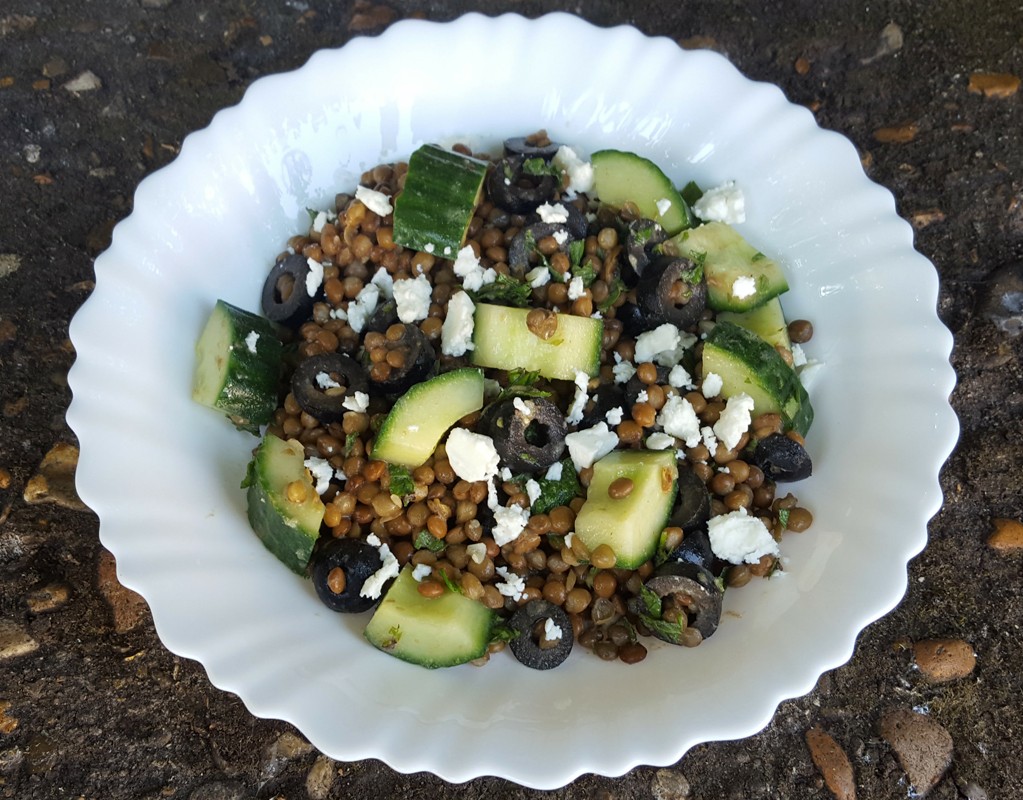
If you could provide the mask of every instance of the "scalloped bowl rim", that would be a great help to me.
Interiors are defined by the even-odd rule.
[[[319,750],[341,761],[377,757],[401,772],[429,771],[453,782],[494,774],[539,789],[557,788],[586,772],[617,776],[640,764],[672,764],[697,743],[750,736],[768,723],[781,701],[807,693],[823,672],[849,660],[859,631],[897,605],[906,589],[906,564],[926,545],[928,521],[943,503],[937,477],[959,434],[948,400],[956,379],[949,363],[951,336],[935,315],[938,281],[933,265],[913,249],[911,227],[896,214],[892,195],[866,178],[850,141],[819,128],[808,110],[790,104],[777,87],[748,80],[715,52],[681,50],[667,38],[645,36],[631,27],[600,28],[565,13],[539,17],[466,15],[450,23],[400,21],[378,37],[315,53],[302,68],[255,81],[237,105],[217,113],[207,128],[187,136],[175,161],[140,182],[133,213],[115,228],[110,248],[96,260],[96,289],[73,319],[70,332],[79,356],[68,377],[74,396],[67,419],[81,441],[78,492],[100,516],[100,539],[116,557],[121,581],[148,599],[160,638],[171,651],[202,663],[214,685],[237,694],[254,715],[291,721]],[[727,618],[712,641],[690,652],[654,645],[646,661],[628,668],[576,653],[559,671],[538,674],[499,657],[486,667],[427,672],[383,656],[359,640],[359,624],[320,608],[308,585],[286,573],[249,533],[237,484],[254,441],[188,400],[192,343],[215,298],[256,309],[265,266],[310,207],[322,207],[375,162],[405,156],[424,140],[492,145],[505,136],[541,127],[588,153],[602,145],[636,150],[658,162],[676,181],[692,177],[706,185],[735,178],[746,192],[750,218],[739,230],[788,265],[792,290],[784,298],[789,315],[813,318],[818,335],[805,349],[822,363],[812,393],[818,420],[807,442],[819,471],[795,489],[816,512],[812,532],[784,539],[785,574],[726,596]],[[566,40],[612,53],[652,80],[625,93],[615,64],[596,64],[586,74],[553,44]],[[464,65],[497,55],[493,79],[510,94],[511,103],[473,94],[477,122],[450,77],[483,88]],[[368,62],[385,99],[327,80]],[[530,61],[524,43],[553,54],[544,66]],[[889,461],[911,472],[897,494]],[[892,445],[908,438],[916,444],[912,464]],[[606,712],[619,720],[613,735],[600,726]],[[380,60],[385,47],[408,58]],[[873,437],[848,435],[865,427]]]

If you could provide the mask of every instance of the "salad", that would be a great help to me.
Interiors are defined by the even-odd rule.
[[[812,323],[785,319],[780,297],[788,288],[783,267],[739,234],[745,198],[732,183],[705,191],[691,182],[679,191],[657,165],[634,153],[603,149],[586,160],[542,132],[506,140],[498,158],[425,144],[404,163],[378,165],[364,174],[353,194],[338,194],[332,210],[312,212],[309,230],[290,239],[265,280],[260,316],[218,300],[197,344],[193,398],[261,438],[244,480],[250,524],[265,546],[293,572],[310,577],[320,599],[335,612],[367,614],[366,639],[385,653],[430,668],[483,662],[506,647],[526,666],[544,670],[562,664],[577,643],[603,659],[635,663],[646,657],[649,638],[696,647],[718,629],[724,592],[779,570],[782,533],[808,529],[813,515],[779,486],[811,474],[804,440],[814,413],[799,376]]]

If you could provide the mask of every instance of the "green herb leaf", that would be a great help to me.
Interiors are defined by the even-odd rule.
[[[414,493],[415,487],[411,472],[407,467],[396,465],[388,464],[389,482],[389,488],[391,493],[403,498]]]
[[[251,459],[247,466],[245,475],[240,485],[240,488],[245,489],[255,484],[257,479],[256,476],[256,464],[255,459]]]
[[[608,311],[626,289],[624,282],[616,275],[609,286],[609,293],[606,299],[597,306],[598,310],[604,313]]]
[[[517,368],[509,371],[507,377],[509,385],[516,385],[531,386],[537,383],[541,377],[539,371],[533,371]]]
[[[653,591],[643,585],[640,589],[640,598],[645,608],[644,621],[646,617],[650,617],[656,620],[660,620],[663,608],[661,598]]]
[[[765,258],[766,258],[765,254],[761,252],[756,252],[750,259],[751,263],[756,262]]]
[[[540,157],[526,158],[522,165],[523,172],[528,175],[538,177],[549,175],[556,177],[560,176],[560,170],[556,166]]]
[[[571,266],[573,272],[581,265],[585,252],[585,241],[580,239],[569,242],[569,255]]]
[[[532,297],[532,288],[529,284],[498,272],[496,279],[493,283],[484,285],[478,290],[470,293],[474,301],[491,302],[518,307],[525,307],[529,305]]]
[[[680,194],[684,202],[690,206],[694,205],[703,195],[703,191],[695,181],[690,181],[680,190]]]
[[[512,385],[503,389],[497,397],[494,402],[500,402],[513,397],[532,398],[546,398],[551,396],[552,392],[523,385]]]
[[[784,529],[788,529],[788,523],[790,514],[790,510],[786,508],[780,508],[778,511],[778,518],[779,522]]]
[[[659,619],[655,619],[641,614],[639,618],[652,632],[656,633],[659,637],[676,644],[680,642],[685,629],[680,619],[673,622],[669,622]]]
[[[519,637],[520,632],[502,623],[497,623],[492,628],[490,634],[490,642],[509,642]]]
[[[545,477],[537,479],[540,489],[540,495],[531,507],[531,513],[536,514],[544,514],[556,507],[569,504],[573,498],[582,493],[573,462],[570,458],[562,461],[562,469],[561,478],[557,480],[550,480]]]
[[[350,456],[353,451],[355,443],[358,439],[358,434],[353,432],[346,435],[344,447],[344,452],[346,457]]]
[[[670,554],[667,548],[667,534],[665,529],[660,532],[657,549],[654,558],[654,562],[656,566],[659,566],[665,562]]]
[[[769,579],[774,576],[775,573],[782,571],[781,558],[775,558],[769,571],[766,577]]]
[[[565,548],[565,540],[563,536],[556,534],[548,534],[548,542],[559,551]]]
[[[581,278],[584,286],[589,287],[596,278],[597,271],[591,264],[586,263],[572,268],[572,276]]]
[[[439,569],[434,572],[439,575],[442,582],[448,591],[458,594],[461,594],[461,589],[459,585],[454,582],[444,569]]]
[[[422,530],[417,535],[414,541],[414,545],[417,550],[425,549],[437,554],[445,549],[445,544],[443,540],[439,539],[426,530]]]

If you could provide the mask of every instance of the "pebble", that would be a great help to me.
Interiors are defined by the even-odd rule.
[[[651,792],[654,800],[683,800],[690,796],[691,788],[689,781],[681,772],[669,769],[658,769],[651,782]]]
[[[7,713],[12,703],[6,700],[0,700],[0,734],[9,734],[16,730],[19,722],[17,718]]]
[[[966,780],[960,777],[956,777],[956,785],[961,795],[968,800],[989,800],[989,796],[985,790],[975,782]]]
[[[361,33],[386,27],[396,18],[397,12],[388,6],[381,4],[373,4],[366,2],[357,2],[348,27],[350,33]]]
[[[16,272],[21,265],[21,256],[13,253],[2,253],[0,256],[0,278],[4,278]]]
[[[919,132],[919,126],[914,122],[909,122],[902,125],[878,128],[872,133],[875,140],[881,143],[907,143],[913,141]]]
[[[930,639],[916,642],[913,647],[914,659],[922,675],[929,681],[935,683],[942,683],[966,677],[971,674],[976,664],[976,655],[971,645],[964,641],[955,639]]]
[[[284,732],[274,742],[266,747],[263,754],[263,761],[261,769],[261,781],[265,782],[279,775],[291,761],[311,753],[315,748],[305,740],[291,732]]]
[[[910,216],[910,221],[915,229],[920,230],[935,223],[942,222],[946,219],[945,213],[938,208],[932,208],[913,212]]]
[[[41,70],[42,75],[47,78],[57,78],[67,73],[68,69],[68,64],[63,58],[56,56],[47,60]]]
[[[983,94],[987,98],[1004,99],[1016,94],[1020,87],[1021,81],[1018,76],[1007,73],[997,73],[975,72],[970,75],[968,90],[973,93]]]
[[[78,464],[79,452],[78,448],[66,443],[56,443],[44,457],[36,474],[29,481],[24,490],[24,500],[30,504],[51,503],[77,510],[90,510],[78,497],[75,487],[75,472]]]
[[[997,518],[993,520],[995,531],[988,537],[987,544],[994,549],[1000,551],[1017,551],[1023,548],[1023,525],[1020,521],[1003,518]]]
[[[856,784],[852,766],[846,753],[834,738],[818,725],[805,732],[805,739],[813,761],[822,775],[826,785],[837,800],[856,800]]]
[[[67,603],[70,597],[70,588],[67,584],[60,582],[52,582],[41,587],[34,589],[27,594],[25,598],[26,605],[29,611],[34,614],[43,614],[59,610]]]
[[[1023,332],[1023,262],[1015,262],[996,268],[987,278],[984,283],[983,292],[978,301],[977,309],[980,315],[990,320],[999,330],[1012,336],[1016,336]]]
[[[904,37],[902,29],[898,24],[891,22],[884,27],[880,34],[880,42],[876,51],[872,56],[861,59],[861,63],[865,65],[884,57],[895,53],[902,49],[904,42]]]
[[[306,778],[305,785],[307,794],[311,800],[326,800],[330,793],[336,780],[338,773],[335,762],[327,756],[321,754],[316,759]]]
[[[12,482],[12,476],[9,470],[4,467],[0,467],[0,489],[8,489]]]
[[[38,648],[38,643],[21,627],[11,620],[0,619],[0,662],[8,661],[33,652]]]
[[[63,88],[75,95],[96,90],[102,87],[102,82],[100,78],[90,70],[85,70],[69,81],[63,84]]]
[[[0,319],[0,344],[13,340],[17,333],[17,325],[8,319]],[[20,259],[18,263],[20,264]]]
[[[122,633],[134,629],[146,617],[147,607],[144,599],[135,592],[125,587],[118,581],[116,573],[116,563],[113,555],[104,549],[100,556],[98,566],[98,588],[111,609],[115,631]]]
[[[897,709],[882,715],[879,726],[880,734],[893,749],[915,792],[920,796],[926,795],[941,779],[951,764],[953,745],[952,737],[943,726],[926,716],[907,709]]]

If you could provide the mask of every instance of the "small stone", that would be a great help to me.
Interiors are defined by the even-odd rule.
[[[891,22],[884,27],[880,34],[880,41],[878,48],[872,56],[860,60],[865,65],[884,57],[898,52],[903,47],[904,41],[904,36],[901,28],[898,24]]]
[[[0,88],[6,89],[14,86],[15,82],[15,78],[12,76],[4,76],[0,78]]]
[[[810,71],[811,63],[807,58],[800,56],[794,61],[794,69],[797,74],[804,77]]]
[[[285,732],[264,750],[261,772],[261,778],[264,782],[277,776],[287,765],[291,761],[313,752],[315,748],[305,740],[291,732]]]
[[[33,164],[37,163],[41,156],[41,147],[37,144],[26,144],[23,149],[23,153],[25,158],[28,163]]]
[[[0,253],[0,279],[4,278],[14,273],[21,265],[22,260],[20,255],[12,253]]]
[[[396,11],[388,6],[381,4],[373,4],[366,2],[358,2],[348,26],[349,33],[360,33],[383,28],[393,22],[397,15]]]
[[[0,36],[5,36],[12,32],[25,32],[31,30],[37,22],[37,18],[33,16],[14,14],[16,15],[7,16],[0,18]]]
[[[53,582],[32,590],[25,597],[26,606],[31,613],[38,614],[49,613],[60,609],[67,603],[70,597],[70,588],[67,584],[60,582]]]
[[[147,607],[144,599],[135,592],[125,587],[118,581],[116,573],[116,563],[113,555],[104,549],[100,556],[98,566],[98,587],[111,609],[115,631],[122,633],[133,629],[145,618]]]
[[[66,443],[57,443],[46,455],[41,463],[37,474],[30,479],[24,491],[24,500],[29,504],[52,503],[76,510],[90,510],[78,497],[75,487],[75,472],[77,467],[79,454],[78,448]]]
[[[919,128],[916,122],[911,122],[896,126],[878,128],[873,132],[873,136],[876,141],[887,144],[892,143],[907,143],[913,141],[919,132]]]
[[[197,787],[188,796],[189,800],[246,800],[249,795],[242,783],[231,781],[218,781]]]
[[[915,792],[921,796],[926,795],[941,779],[951,764],[953,745],[952,737],[943,726],[924,715],[907,709],[896,709],[882,716],[879,727],[881,735],[893,749]]]
[[[910,216],[910,222],[917,231],[935,223],[942,222],[946,219],[944,212],[936,208],[913,212]]]
[[[1015,95],[1019,89],[1021,81],[1019,77],[1008,73],[995,73],[975,72],[970,75],[968,90],[973,93],[983,94],[987,98],[1004,99]]]
[[[14,339],[17,333],[17,326],[11,321],[7,319],[0,319],[0,345],[5,343]]]
[[[987,544],[994,549],[1000,551],[1017,551],[1023,548],[1023,523],[1016,520],[1001,518],[997,518],[992,521],[996,530],[988,537]]]
[[[10,487],[12,480],[12,476],[8,469],[0,466],[0,488],[5,490]],[[0,343],[4,340],[0,339]]]
[[[51,83],[50,79],[43,78],[33,81],[32,86],[33,90],[42,91],[48,91],[51,87]]]
[[[85,70],[75,77],[63,85],[63,88],[76,95],[96,90],[102,87],[102,82],[100,78],[90,70]]]
[[[682,49],[689,50],[698,50],[705,49],[723,52],[723,48],[714,37],[706,35],[696,35],[680,39],[676,42]]]
[[[66,74],[68,70],[68,66],[65,60],[58,56],[50,58],[43,66],[40,74],[47,78],[56,78]]]
[[[966,780],[961,777],[957,777],[955,782],[960,794],[967,800],[989,800],[987,792],[975,782]]]
[[[18,723],[18,719],[10,715],[7,712],[11,705],[9,701],[4,700],[0,700],[0,734],[9,734],[16,730]]]
[[[10,660],[34,652],[38,647],[38,643],[24,630],[11,620],[0,619],[0,662]]]
[[[305,784],[307,793],[311,800],[325,800],[329,795],[338,775],[338,771],[334,760],[321,754],[316,759],[306,778]]]
[[[672,769],[658,769],[651,782],[651,792],[654,800],[683,800],[689,797],[691,790],[690,783],[682,773]]]
[[[971,674],[976,664],[976,655],[972,647],[965,641],[953,639],[933,639],[917,641],[913,649],[914,659],[923,676],[928,680],[935,683],[941,683],[965,677]]]
[[[24,753],[20,748],[15,747],[7,750],[0,751],[0,774],[5,773],[13,773],[20,767],[24,760]]]
[[[849,758],[838,742],[818,725],[806,731],[805,738],[813,761],[822,775],[826,785],[837,800],[855,800],[855,778]]]

